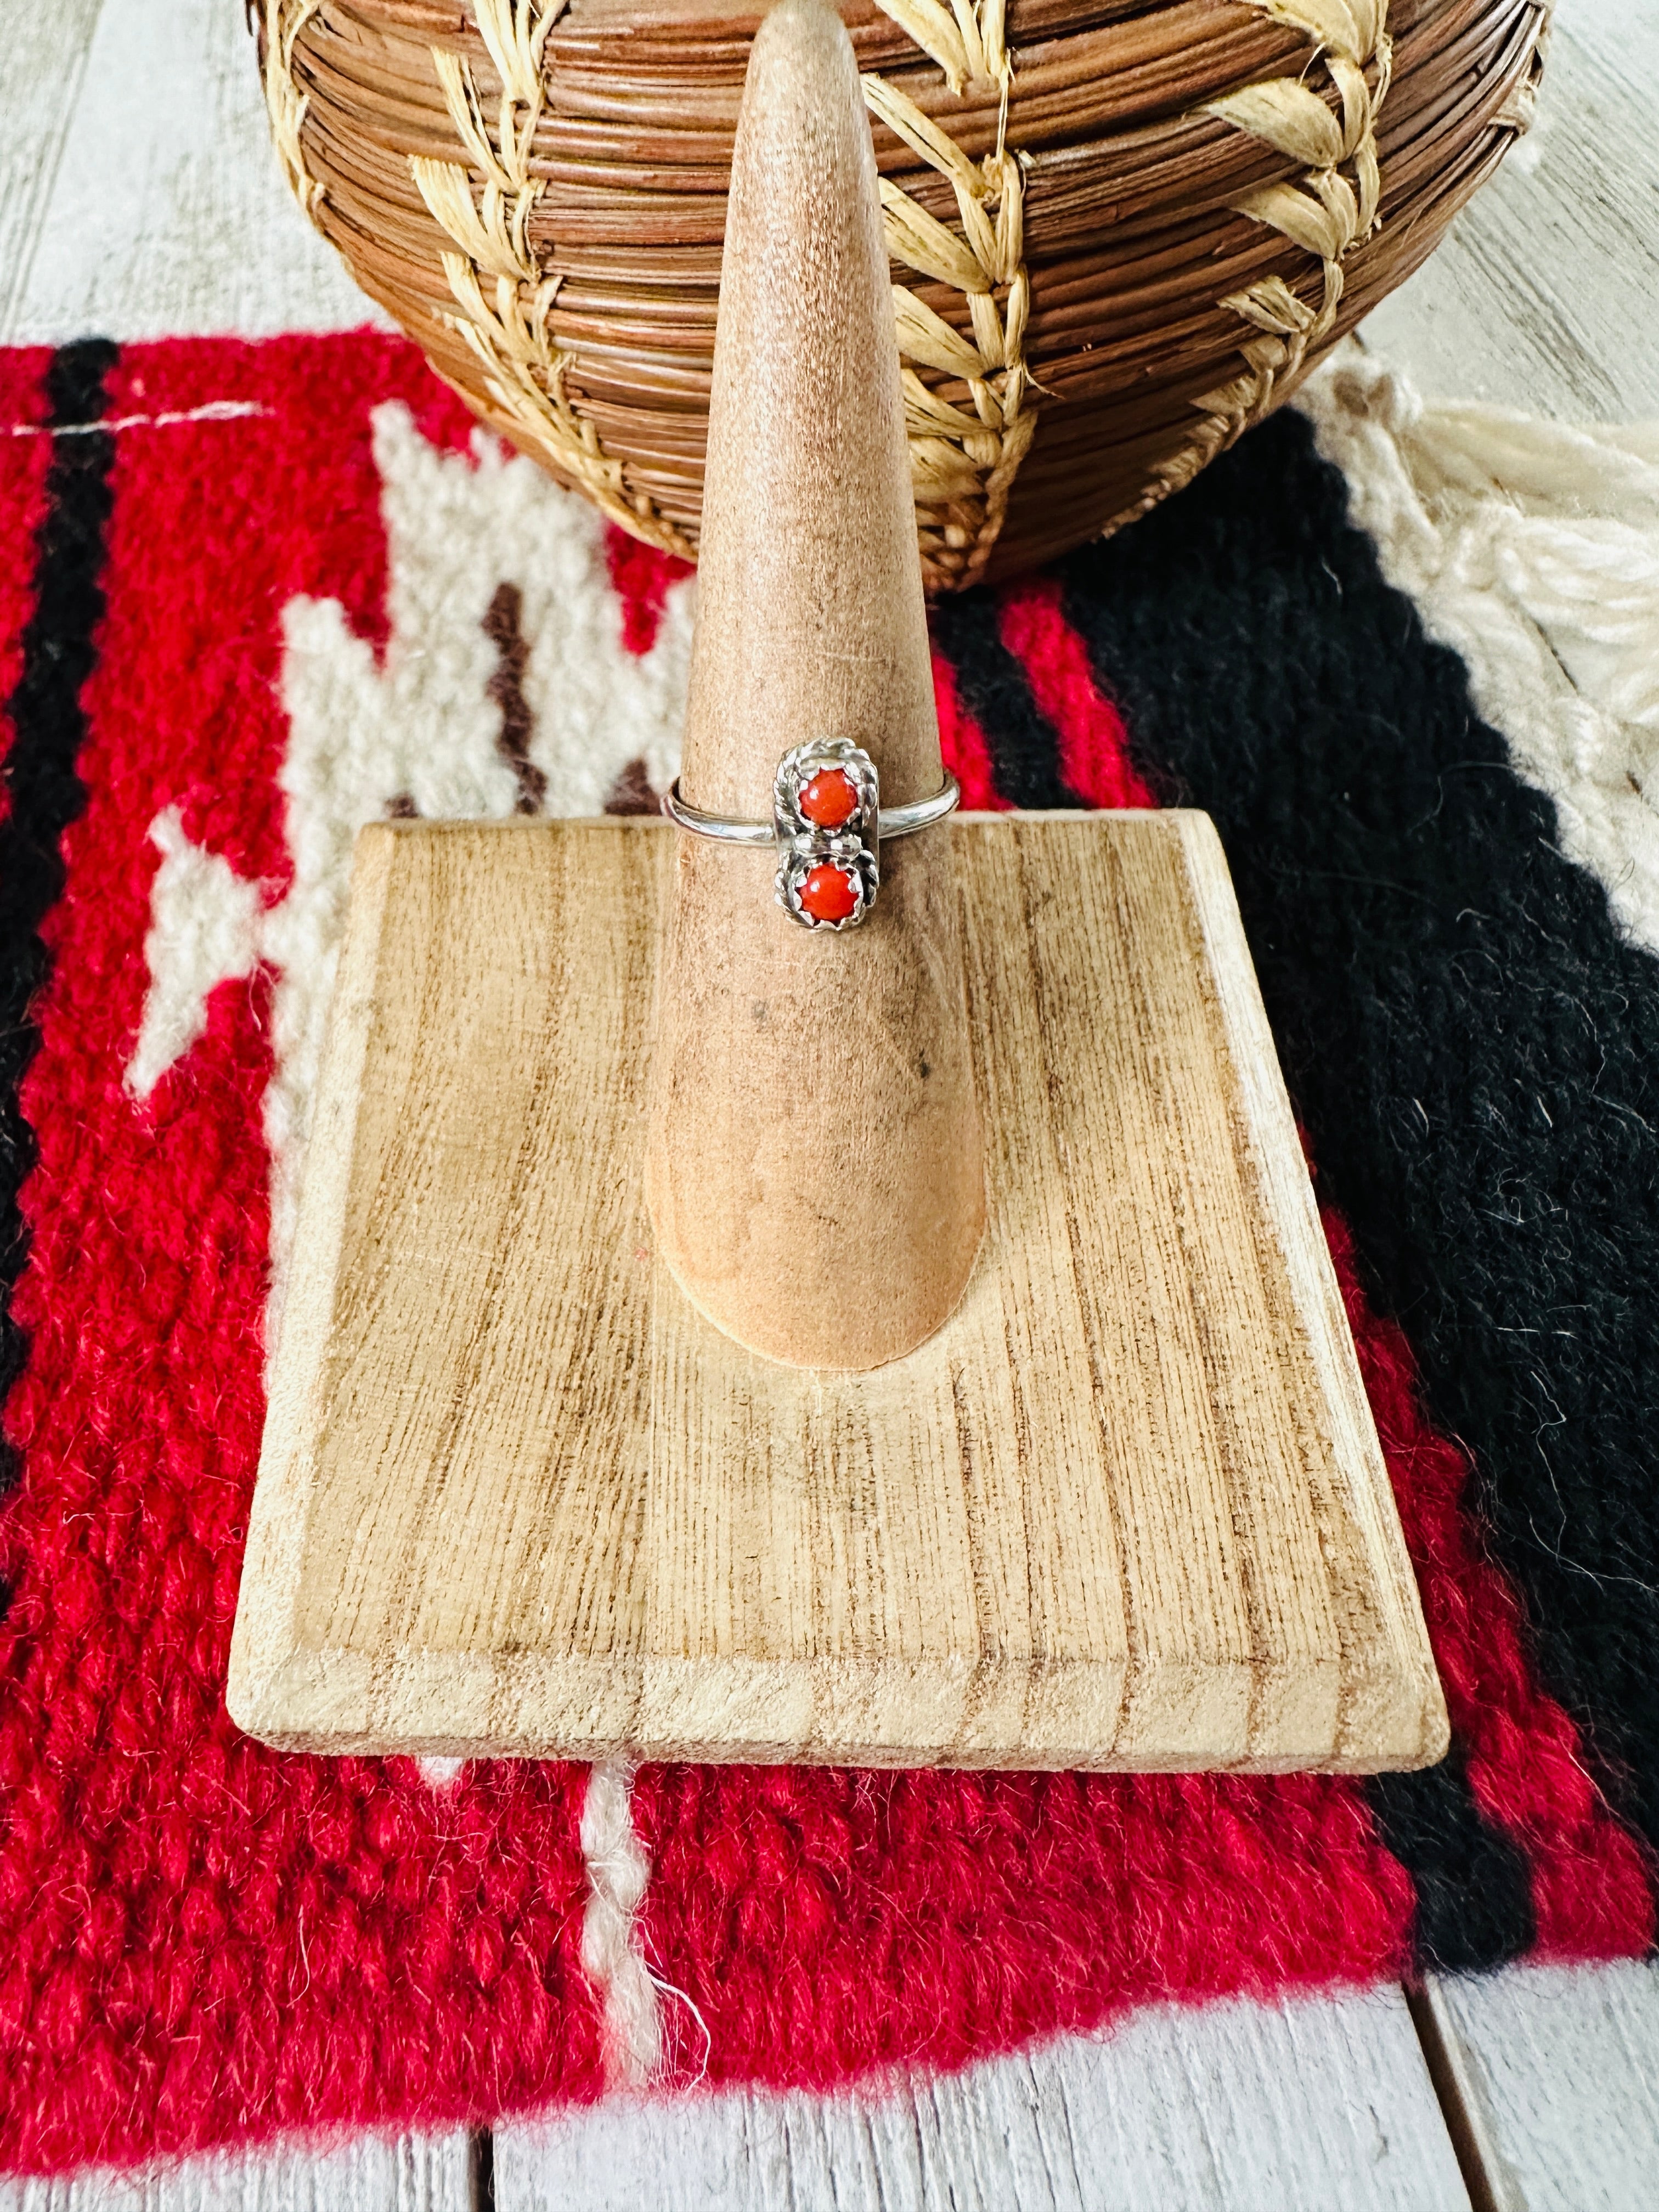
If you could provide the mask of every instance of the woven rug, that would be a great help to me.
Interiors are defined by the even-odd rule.
[[[910,1774],[315,1759],[268,1752],[230,1725],[222,1689],[295,1190],[355,830],[369,818],[639,810],[673,773],[695,582],[483,439],[404,343],[367,335],[0,354],[0,696],[9,702],[0,853],[0,1355],[9,1488],[0,1518],[0,2169],[43,2172],[327,2125],[485,2118],[641,2081],[829,2084],[898,2064],[941,2068],[1138,2004],[1648,1948],[1659,1836],[1659,445],[1414,405],[1355,351],[1133,532],[1012,587],[941,606],[933,629],[946,752],[973,805],[1201,805],[1218,821],[1310,1159],[1453,1714],[1453,1754],[1431,1772],[1376,1780]]]

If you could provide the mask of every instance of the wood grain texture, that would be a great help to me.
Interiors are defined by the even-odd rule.
[[[976,1077],[989,1148],[990,1228],[963,1306],[920,1352],[863,1377],[798,1371],[744,1353],[698,1316],[653,1256],[639,1188],[647,1010],[659,906],[678,838],[659,823],[374,826],[363,833],[232,1650],[229,1708],[254,1735],[307,1749],[823,1759],[856,1763],[1367,1769],[1437,1759],[1445,1718],[1389,1492],[1214,831],[1204,816],[972,817],[954,827]]]
[[[1467,2212],[1468,2203],[1401,1993],[1384,1990],[1341,1998],[1137,2011],[1105,2039],[1070,2038],[941,2079],[902,2084],[884,2095],[829,2098],[735,2091],[647,2103],[621,2100],[538,2125],[506,2123],[495,2134],[497,2212],[688,2212],[708,2205],[745,2212]]]
[[[1466,2155],[1473,2154],[1492,2212],[1631,2212],[1659,2200],[1659,1969],[1650,1961],[1627,1960],[1576,1967],[1521,1966],[1492,1976],[1431,1978],[1418,2006],[1444,2100],[1462,2124]]]
[[[0,15],[0,117],[4,119],[0,136],[0,342],[10,331],[27,289],[45,216],[78,103],[87,58],[102,0],[64,0],[47,9],[14,3]]]
[[[1454,223],[1433,258],[1365,321],[1363,337],[1392,363],[1404,367],[1426,397],[1484,400],[1564,419],[1618,422],[1659,417],[1659,144],[1652,126],[1653,88],[1659,81],[1659,11],[1650,0],[1559,0],[1534,129]]]
[[[255,54],[239,0],[123,0],[35,8],[13,3],[5,11],[7,56],[0,84],[27,74],[27,115],[65,116],[49,193],[0,201],[0,243],[14,224],[17,258],[0,251],[0,343],[58,343],[94,332],[123,339],[228,332],[258,337],[295,328],[345,328],[385,322],[289,198],[269,141]],[[76,24],[82,26],[83,58],[67,48]]]
[[[365,2134],[327,2146],[295,2142],[253,2149],[220,2152],[129,2172],[98,2169],[58,2179],[0,2179],[0,2212],[483,2212],[477,2199],[476,2146],[465,2130],[455,2130],[434,2135],[411,2134],[388,2139]]]
[[[934,834],[881,848],[882,884],[869,919],[843,933],[802,928],[772,896],[775,851],[736,851],[689,836],[680,842],[662,951],[645,1188],[659,1251],[696,1305],[744,1346],[800,1367],[875,1368],[928,1339],[961,1299],[985,1226],[983,1152],[969,1054],[951,842]],[[935,794],[942,772],[888,270],[868,122],[848,35],[826,0],[783,0],[755,38],[737,134],[715,357],[704,531],[681,775],[684,797],[703,811],[769,823],[780,757],[804,739],[846,738],[872,755],[887,805]]]

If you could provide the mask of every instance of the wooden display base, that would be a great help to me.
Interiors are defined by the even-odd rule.
[[[241,1726],[274,1744],[316,1751],[811,1760],[881,1765],[1374,1770],[1437,1759],[1447,1723],[1400,1528],[1218,843],[1206,817],[1168,813],[962,817],[949,831],[961,889],[974,1058],[988,1152],[989,1230],[964,1300],[938,1335],[905,1358],[863,1376],[799,1371],[750,1355],[701,1317],[653,1256],[640,1182],[653,969],[675,833],[653,822],[374,827],[362,839],[233,1642],[228,1705]],[[732,854],[769,896],[768,859]]]

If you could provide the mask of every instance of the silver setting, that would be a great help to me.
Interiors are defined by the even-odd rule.
[[[779,860],[774,886],[778,904],[801,927],[839,933],[860,926],[872,907],[879,887],[879,790],[876,764],[864,750],[845,738],[811,741],[791,749],[780,763],[774,785],[774,831]],[[856,809],[843,823],[827,828],[811,822],[801,811],[801,793],[815,776],[825,770],[838,770],[848,779],[856,794]],[[805,911],[800,893],[813,869],[832,866],[851,882],[855,902],[850,914],[840,920],[823,920]]]
[[[797,745],[783,757],[774,781],[774,819],[770,824],[714,816],[691,806],[682,799],[677,778],[662,801],[662,811],[684,830],[725,843],[749,848],[774,847],[779,858],[775,887],[778,902],[799,926],[838,932],[856,927],[866,918],[879,889],[879,844],[884,840],[910,835],[945,818],[959,803],[959,786],[947,772],[939,791],[926,799],[889,808],[880,807],[878,770],[868,752],[848,739],[823,738]],[[848,775],[858,794],[858,807],[846,823],[830,830],[811,822],[800,811],[801,793],[815,774],[833,767]],[[852,878],[856,902],[853,912],[839,921],[819,921],[799,905],[800,890],[813,866],[836,865]]]

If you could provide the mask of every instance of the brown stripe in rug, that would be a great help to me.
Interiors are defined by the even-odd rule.
[[[481,625],[497,651],[500,663],[486,685],[489,697],[501,709],[501,725],[497,748],[514,770],[519,786],[514,811],[520,815],[535,815],[542,810],[547,794],[547,777],[530,757],[529,745],[535,721],[523,688],[530,648],[522,630],[522,592],[516,584],[504,580],[497,586]]]

